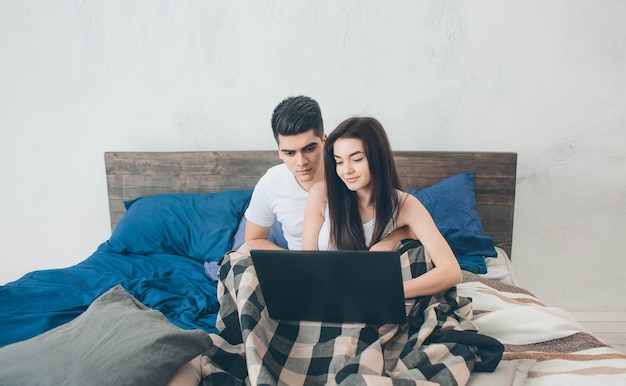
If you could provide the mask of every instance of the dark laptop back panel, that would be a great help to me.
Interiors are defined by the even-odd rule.
[[[371,324],[404,323],[406,319],[399,252],[339,251],[290,251],[252,250],[252,257],[269,315],[276,319],[298,321],[302,320],[330,322],[359,322]]]

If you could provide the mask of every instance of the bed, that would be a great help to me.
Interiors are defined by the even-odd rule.
[[[105,162],[112,234],[76,266],[32,272],[0,288],[0,384],[167,384],[181,367],[211,350],[226,321],[221,313],[215,267],[221,264],[226,253],[238,247],[242,240],[242,216],[256,181],[267,168],[280,162],[275,151],[209,151],[205,152],[106,152]],[[473,372],[465,384],[531,385],[578,384],[626,385],[626,356],[590,334],[566,311],[545,305],[516,281],[512,266],[513,248],[512,241],[515,197],[517,154],[501,152],[429,152],[397,151],[394,155],[404,188],[422,199],[451,245],[464,270],[463,282],[456,287],[459,296],[471,299],[471,321],[480,333],[500,341],[505,349],[494,372]],[[280,243],[280,232],[273,228],[274,241]],[[200,383],[217,384],[204,378]]]

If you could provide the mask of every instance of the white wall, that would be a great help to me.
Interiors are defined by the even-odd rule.
[[[519,281],[549,304],[573,310],[626,310],[623,293],[626,270],[624,251],[626,211],[626,1],[494,1],[252,1],[46,1],[0,0],[0,268],[0,283],[10,282],[33,270],[65,267],[86,259],[110,234],[103,157],[104,151],[230,150],[275,149],[268,122],[273,108],[284,96],[307,94],[320,101],[329,132],[342,119],[355,114],[372,114],[384,122],[395,150],[475,150],[519,152],[513,255],[513,260]]]

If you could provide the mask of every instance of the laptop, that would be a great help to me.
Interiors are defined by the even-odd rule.
[[[401,324],[406,322],[406,313],[399,251],[303,251],[281,250],[251,250],[251,256],[258,278],[262,294],[270,317],[281,320],[294,321],[313,321],[338,323]]]

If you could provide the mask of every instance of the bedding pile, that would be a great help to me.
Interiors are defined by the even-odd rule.
[[[523,384],[528,386],[539,385],[626,385],[626,355],[607,345],[586,330],[566,311],[558,308],[546,306],[530,292],[520,287],[486,279],[469,272],[463,272],[463,282],[457,286],[459,295],[471,297],[473,301],[473,322],[481,333],[498,339],[505,346],[501,364],[494,374],[472,374],[470,385],[495,384],[496,377],[504,377],[510,385]]]
[[[472,371],[494,371],[502,354],[502,345],[496,340],[479,333],[471,320],[473,315],[471,299],[457,296],[455,288],[434,296],[419,298],[410,305],[408,324],[375,326],[356,323],[291,322],[274,320],[268,316],[249,252],[249,246],[245,244],[238,249],[226,255],[221,265],[218,292],[220,307],[217,323],[220,335],[210,334],[214,345],[205,354],[203,373],[209,375],[202,380],[204,385],[284,384],[337,385],[378,385],[382,384],[423,385],[433,384],[460,385],[466,384]],[[407,243],[402,251],[402,268],[404,280],[421,275],[431,266],[419,244]]]

